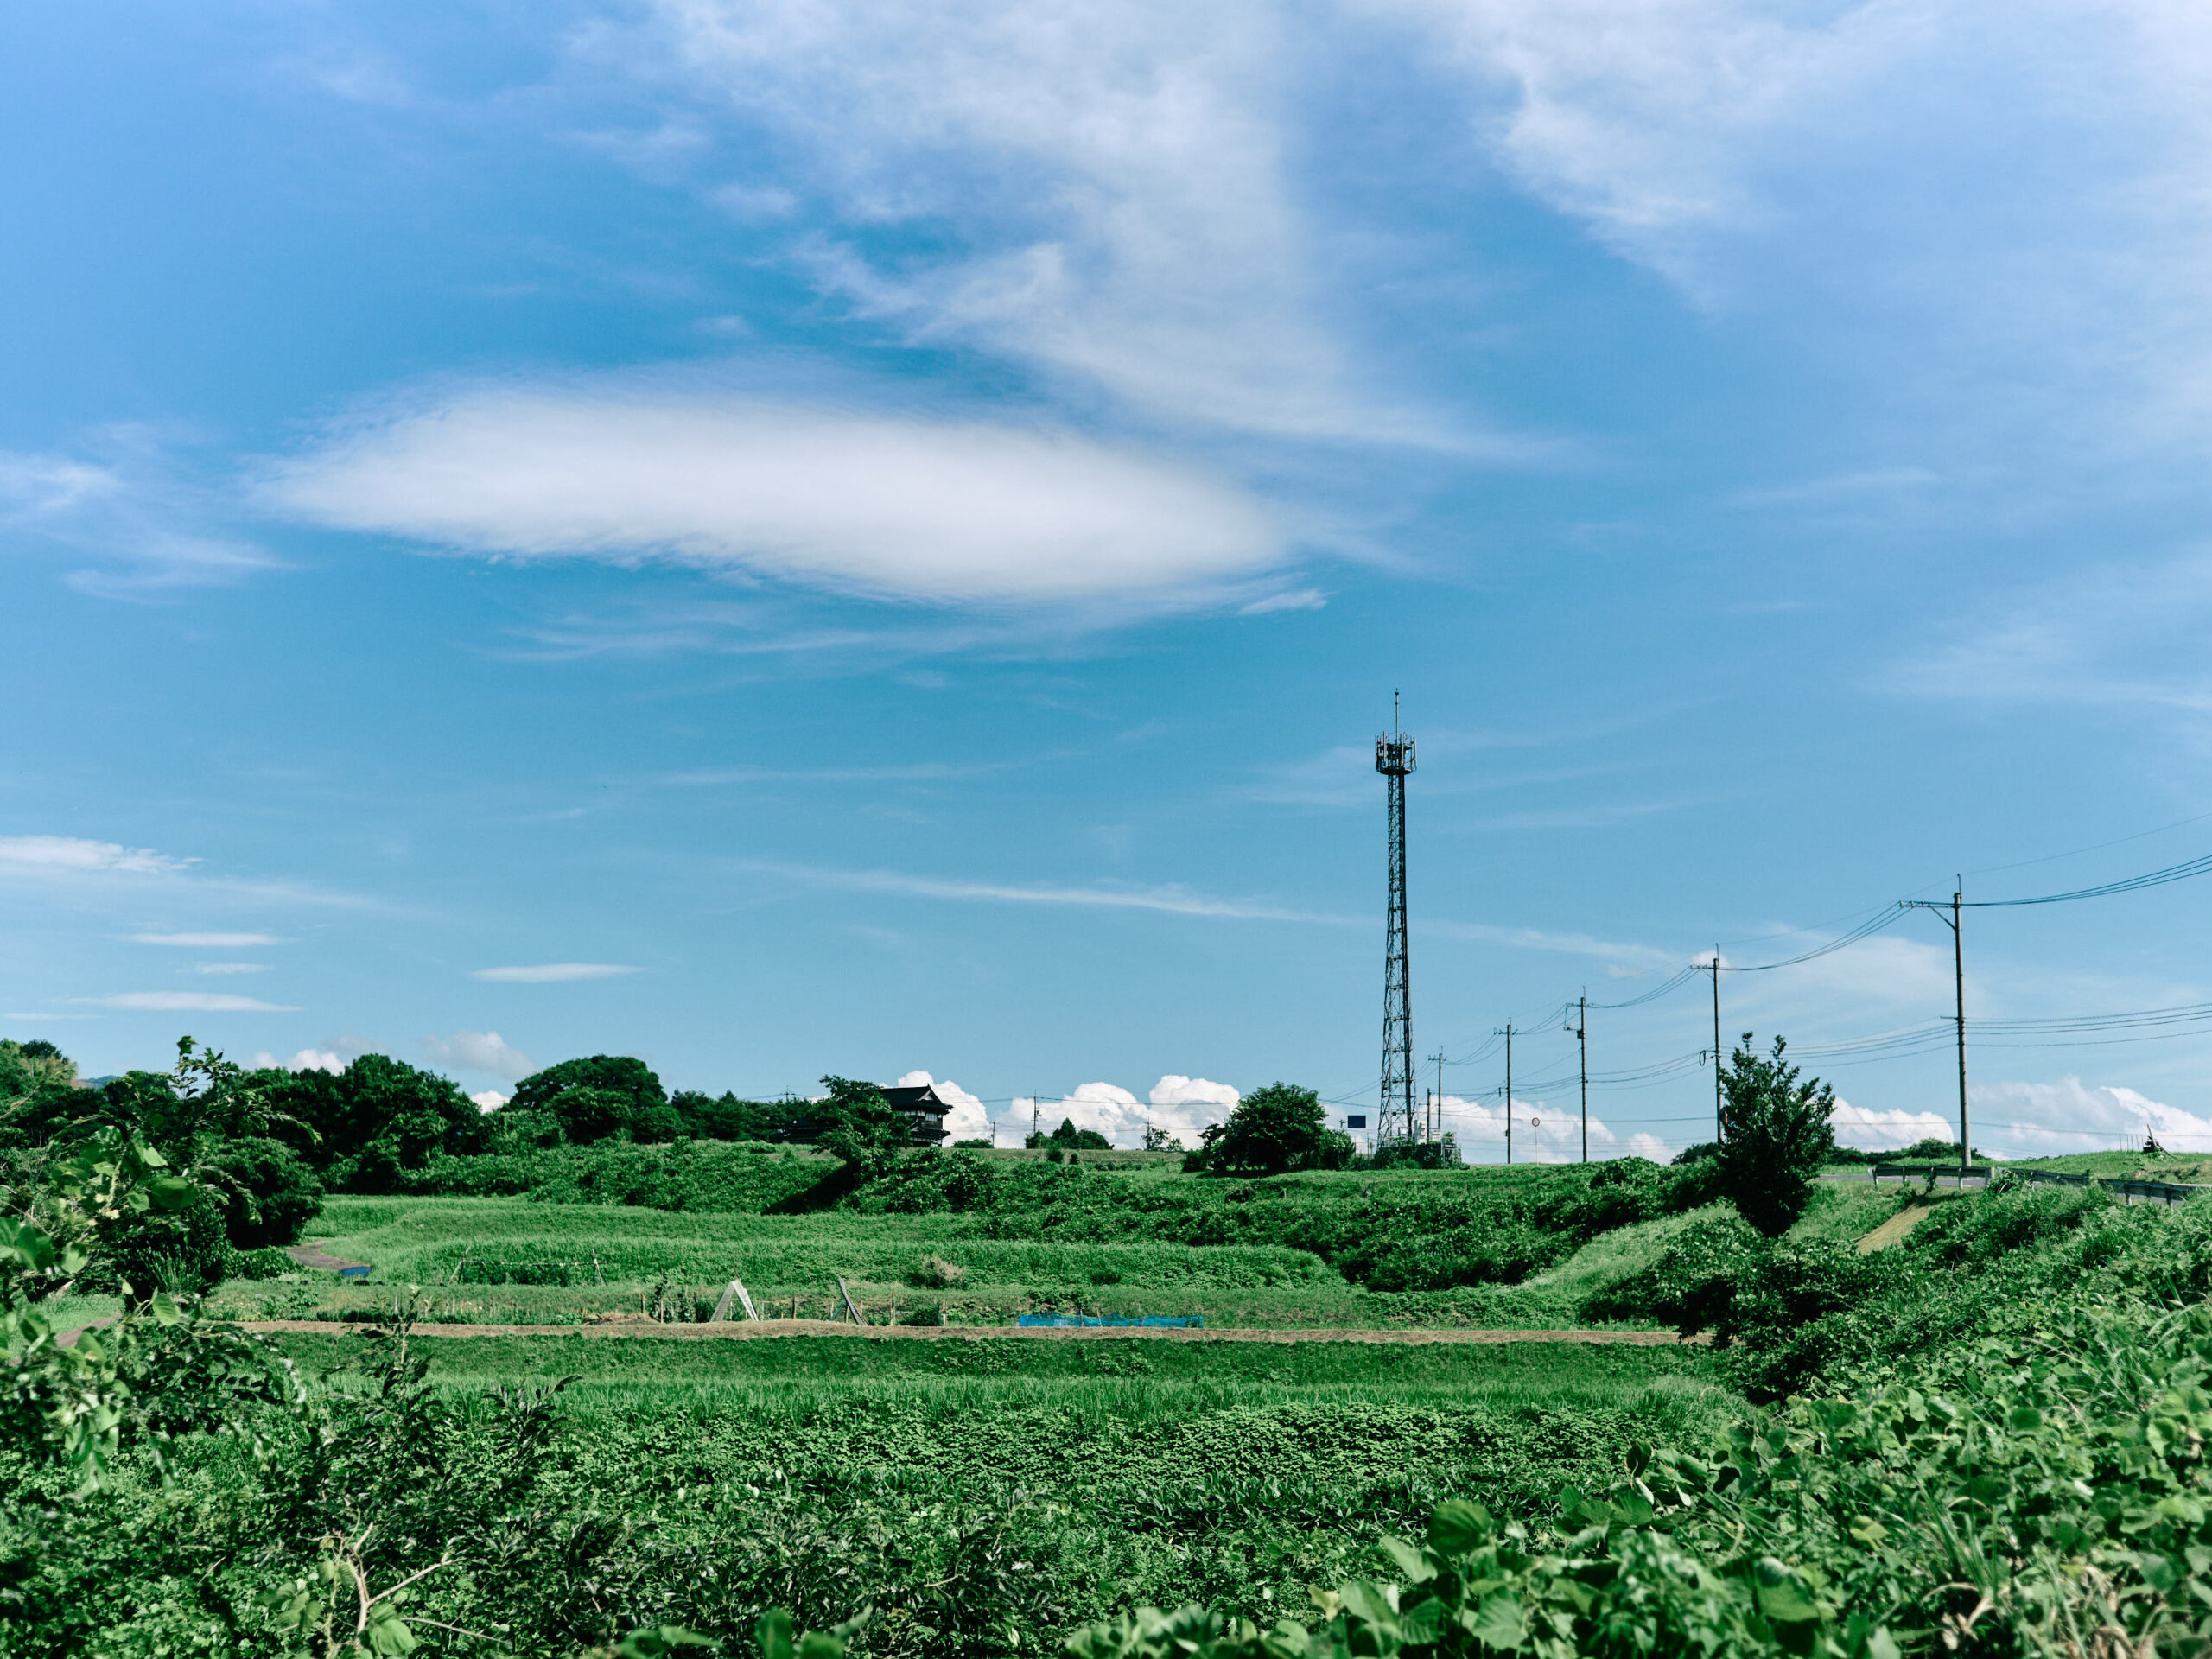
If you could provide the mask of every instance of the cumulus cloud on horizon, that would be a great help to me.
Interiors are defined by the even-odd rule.
[[[424,1037],[420,1044],[424,1055],[434,1064],[511,1081],[527,1076],[540,1069],[527,1055],[506,1043],[497,1032],[473,1032],[461,1029],[445,1038]]]
[[[1516,1096],[1512,1105],[1511,1149],[1515,1163],[1560,1164],[1578,1161],[1582,1154],[1582,1122],[1579,1104],[1561,1107]],[[1506,1114],[1498,1103],[1446,1095],[1442,1103],[1443,1128],[1453,1134],[1462,1160],[1470,1163],[1503,1163],[1506,1151]],[[1592,1160],[1634,1155],[1662,1164],[1678,1149],[1668,1141],[1643,1129],[1623,1134],[1594,1112],[1589,1117],[1588,1142]],[[1374,1120],[1370,1108],[1370,1135]]]
[[[282,1060],[268,1051],[261,1051],[255,1054],[251,1063],[252,1069],[262,1070],[280,1068],[296,1072],[316,1070],[336,1075],[344,1072],[349,1061],[334,1050],[326,1049],[303,1048],[286,1060]]]
[[[1186,1146],[1196,1146],[1199,1132],[1208,1124],[1224,1121],[1242,1096],[1232,1086],[1177,1074],[1165,1074],[1141,1101],[1132,1091],[1103,1081],[1084,1084],[1060,1099],[1018,1097],[1002,1107],[992,1127],[996,1144],[1019,1147],[1032,1131],[1032,1123],[1048,1135],[1064,1121],[1101,1133],[1116,1147],[1141,1148],[1147,1128],[1157,1128],[1176,1136]]]

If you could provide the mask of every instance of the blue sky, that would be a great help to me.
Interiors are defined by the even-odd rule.
[[[524,1066],[602,1049],[646,1055],[671,1084],[772,1094],[835,1073],[954,1078],[982,1116],[1192,1125],[1278,1077],[1370,1103],[1379,1063],[1382,801],[1370,747],[1399,691],[1423,762],[1411,785],[1414,1029],[1470,1153],[1501,1156],[1494,1027],[1516,1016],[1516,1151],[1559,1155],[1574,1101],[1562,1001],[1624,1002],[1713,944],[1739,966],[1798,953],[1901,896],[2006,897],[2086,885],[2212,851],[2206,441],[2212,436],[2210,22],[2179,3],[1433,0],[1161,7],[671,3],[657,6],[233,5],[12,12],[0,25],[0,1032],[57,1039],[92,1072],[160,1063],[180,1033],[302,1064],[381,1048],[496,1093]],[[1969,1020],[2025,1020],[2209,1001],[2204,884],[1967,919]],[[1977,1050],[1976,1142],[1998,1152],[2088,1148],[2140,1134],[2212,1147],[2212,1034],[2187,1021],[2160,1040]],[[1796,970],[1723,979],[1724,1020],[1813,1051],[1948,1014],[1949,934],[1925,916]],[[1862,1140],[1922,1134],[1955,1109],[1942,1048],[1829,1066]],[[1712,1075],[1696,1065],[1592,1092],[1597,1149],[1662,1151],[1707,1134]],[[1694,1055],[1711,1037],[1698,984],[1592,1020],[1592,1069],[1608,1078]]]

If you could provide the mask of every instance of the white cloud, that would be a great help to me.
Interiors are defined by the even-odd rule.
[[[495,1090],[486,1090],[470,1094],[468,1098],[482,1110],[487,1112],[496,1110],[506,1104],[512,1096]]]
[[[529,1057],[507,1044],[496,1032],[476,1033],[462,1030],[445,1038],[424,1037],[421,1045],[423,1052],[434,1064],[511,1080],[528,1076],[540,1068]]]
[[[913,1071],[899,1077],[895,1087],[933,1086],[938,1096],[952,1106],[944,1121],[946,1144],[966,1139],[993,1139],[994,1132],[984,1103],[949,1079],[938,1082],[926,1071]]]
[[[1511,1149],[1515,1163],[1560,1164],[1578,1161],[1582,1154],[1582,1122],[1579,1105],[1572,1102],[1555,1107],[1550,1102],[1516,1096],[1512,1109]],[[1497,1103],[1446,1095],[1442,1103],[1443,1127],[1454,1134],[1462,1158],[1471,1163],[1503,1163],[1506,1153],[1506,1115]],[[1621,1135],[1593,1112],[1588,1122],[1588,1149],[1592,1160],[1612,1158],[1628,1153],[1664,1163],[1675,1149],[1668,1141],[1643,1131],[1633,1132],[1624,1143]],[[1370,1135],[1375,1118],[1370,1108]]]
[[[181,870],[199,861],[107,842],[55,836],[0,836],[0,868],[56,871],[162,874]]]
[[[843,0],[777,4],[686,0],[658,9],[667,59],[709,99],[772,130],[783,188],[804,180],[836,227],[798,244],[817,281],[920,342],[971,342],[1096,386],[1170,418],[1297,437],[1434,443],[1464,435],[1373,395],[1355,366],[1362,355],[1329,325],[1319,277],[1345,245],[1307,222],[1291,181],[1295,137],[1287,117],[1309,19],[1261,0],[1190,8],[1078,6],[1069,0],[981,0],[925,8],[886,8]],[[905,225],[925,225],[939,253],[923,252],[908,238],[878,257],[869,239]]]
[[[561,982],[619,976],[642,971],[635,966],[582,963],[554,963],[500,967],[474,971],[473,977],[486,981],[528,983]]]
[[[1785,311],[1827,343],[1848,339],[1923,390],[1942,385],[1966,397],[1982,431],[2005,445],[2018,418],[2072,420],[2098,444],[2135,423],[2186,405],[2202,421],[2211,333],[2195,300],[2212,264],[2212,221],[2202,181],[2212,149],[2202,79],[2212,59],[2212,12],[2179,0],[1926,0],[1797,5],[1788,0],[1370,0],[1365,10],[1414,23],[1427,47],[1461,72],[1471,130],[1526,190],[1708,303]],[[2009,408],[1989,414],[1990,374],[2014,389]],[[2085,387],[2099,382],[2107,395],[2081,409]]]
[[[1364,919],[1306,912],[1251,900],[1220,899],[1178,887],[1093,887],[1028,886],[912,876],[887,871],[845,870],[758,861],[742,861],[735,868],[841,889],[935,899],[1154,911],[1173,914],[1228,918],[1364,925]]]
[[[199,488],[181,480],[164,449],[163,437],[145,429],[121,426],[103,435],[107,461],[93,463],[67,456],[0,451],[0,525],[99,563],[68,574],[68,585],[97,596],[130,598],[181,587],[226,583],[278,563],[265,550],[207,527],[224,510]]]
[[[234,995],[171,991],[150,991],[102,996],[69,999],[75,1002],[118,1009],[164,1012],[297,1012],[297,1008]]]
[[[335,1075],[346,1071],[348,1061],[334,1050],[303,1048],[294,1054],[289,1060],[280,1061],[270,1052],[263,1051],[257,1053],[251,1063],[253,1069],[273,1069],[280,1066],[291,1071],[321,1071]]]
[[[1236,582],[1264,571],[1284,556],[1283,534],[1252,498],[1185,464],[1068,435],[1007,425],[874,416],[754,401],[613,391],[532,392],[480,390],[374,425],[276,468],[267,486],[280,505],[317,521],[508,558],[662,559],[712,569],[734,569],[846,591],[941,601],[1039,601],[1162,594]]]
[[[1079,1128],[1096,1129],[1118,1147],[1141,1148],[1147,1127],[1160,1128],[1179,1136],[1186,1146],[1196,1146],[1199,1129],[1226,1118],[1239,1097],[1236,1089],[1204,1079],[1167,1073],[1154,1086],[1147,1103],[1125,1089],[1102,1081],[1085,1084],[1059,1099],[1018,1097],[1002,1109],[994,1128],[998,1144],[1019,1146],[1032,1131],[1033,1121],[1048,1135],[1065,1119]]]
[[[232,976],[269,971],[265,964],[236,962],[213,962],[192,964],[188,971],[204,976]]]
[[[2164,1104],[2124,1086],[2090,1086],[2072,1076],[2045,1083],[2012,1082],[1970,1085],[1968,1100],[1974,1147],[1999,1157],[2045,1156],[2065,1153],[2140,1149],[2146,1132],[2155,1135],[2163,1146],[2176,1151],[2212,1152],[2212,1119]],[[1954,1119],[1942,1134],[1956,1140]]]
[[[263,947],[285,944],[286,940],[266,933],[242,932],[141,932],[128,936],[130,942],[156,945],[213,949]]]
[[[1896,1150],[1930,1137],[1956,1141],[1956,1120],[1932,1111],[1903,1109],[1872,1110],[1853,1107],[1840,1097],[1830,1120],[1838,1145],[1860,1150]],[[2096,1149],[2085,1145],[2073,1150]],[[1978,1136],[1986,1147],[1987,1138]]]

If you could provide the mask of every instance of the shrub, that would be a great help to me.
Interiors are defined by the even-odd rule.
[[[1647,1319],[1671,1325],[1686,1337],[1708,1330],[1726,1332],[1733,1328],[1736,1299],[1764,1267],[1772,1249],[1760,1234],[1737,1217],[1721,1217],[1686,1225],[1648,1266],[1599,1287],[1584,1300],[1584,1317],[1594,1319]]]
[[[306,1164],[287,1145],[269,1137],[244,1137],[226,1141],[208,1160],[215,1187],[225,1200],[225,1229],[229,1243],[242,1250],[294,1243],[303,1225],[321,1211],[324,1189]]]
[[[1025,1147],[1033,1149],[1040,1147],[1059,1150],[1110,1150],[1112,1143],[1104,1135],[1094,1129],[1076,1128],[1071,1118],[1064,1117],[1062,1123],[1048,1135],[1042,1135],[1033,1133],[1025,1138]]]
[[[909,1275],[909,1282],[921,1288],[950,1288],[961,1283],[966,1276],[963,1268],[938,1256],[932,1255],[925,1258]]]
[[[2005,1255],[2028,1249],[2075,1230],[2115,1205],[2110,1192],[2102,1187],[2033,1185],[2019,1175],[2004,1175],[1971,1202],[1956,1201],[1939,1205],[1907,1235],[1904,1246],[1914,1255],[1949,1268],[1985,1268]]]

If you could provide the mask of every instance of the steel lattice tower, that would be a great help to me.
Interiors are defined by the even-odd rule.
[[[1383,1052],[1376,1144],[1419,1140],[1414,1098],[1407,919],[1405,810],[1405,778],[1415,769],[1414,740],[1398,730],[1394,697],[1394,733],[1376,738],[1376,767],[1388,780],[1389,893],[1387,906]]]

